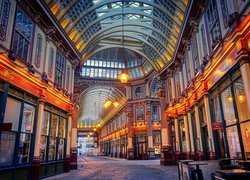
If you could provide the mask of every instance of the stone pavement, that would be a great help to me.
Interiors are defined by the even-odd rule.
[[[45,180],[178,180],[178,173],[177,166],[161,166],[159,160],[136,160],[130,161],[123,159],[100,156],[95,157],[86,157],[78,159],[78,170],[73,170],[68,173],[61,174],[47,178]]]

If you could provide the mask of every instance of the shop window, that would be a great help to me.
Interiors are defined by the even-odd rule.
[[[53,108],[51,112],[47,111],[47,108],[44,112],[44,117],[42,125],[41,139],[40,148],[40,160],[43,161],[51,161],[63,159],[65,158],[65,154],[66,130],[66,118],[62,117],[63,112],[59,110],[55,110],[55,108]],[[54,113],[58,113],[59,114],[54,114]]]
[[[245,152],[245,155],[246,159],[250,159],[250,123],[249,121],[244,123],[243,123],[240,125],[241,129],[242,138]]]
[[[219,122],[221,122],[222,121],[221,114],[220,106],[219,101],[219,96],[218,95],[216,96],[212,99],[213,108],[214,112],[213,110],[214,114],[214,119],[215,117],[214,121]]]
[[[182,152],[186,152],[186,142],[185,127],[183,119],[182,121],[180,121],[179,125],[180,123],[180,140],[181,144]]]
[[[136,106],[136,120],[139,121],[144,120],[144,106]]]
[[[161,136],[160,131],[154,131],[153,134],[153,146],[155,150],[155,153],[156,155],[161,153]]]
[[[228,125],[235,124],[236,122],[235,114],[234,111],[233,102],[233,98],[229,87],[225,89],[221,94],[221,98],[223,110],[224,118],[227,126]]]
[[[215,46],[221,39],[221,32],[219,20],[218,10],[216,2],[216,0],[211,0],[208,7],[207,13],[207,17],[209,29],[212,41],[212,46],[215,47]]]
[[[6,38],[7,31],[9,18],[10,9],[11,5],[9,1],[10,0],[2,0],[0,15],[0,40],[5,40]]]
[[[28,61],[30,51],[31,47],[31,42],[33,34],[33,23],[29,17],[22,11],[19,9],[17,9],[16,12],[15,24],[15,28],[13,36],[12,46],[12,50],[15,54],[21,58],[26,61]]]
[[[38,34],[37,37],[36,51],[35,60],[35,64],[38,69],[40,66],[41,58],[42,44],[42,38],[41,34]]]
[[[30,159],[31,145],[33,134],[33,127],[35,115],[35,111],[36,107],[31,105],[26,102],[9,96],[7,99],[4,118],[4,123],[10,123],[12,128],[11,131],[1,131],[1,146],[0,157],[4,157],[1,160],[0,166],[3,166],[15,164],[25,164],[30,163]]]
[[[231,127],[227,127],[226,130],[228,144],[229,152],[231,158],[240,159],[242,158],[242,155],[240,147],[238,134],[237,127],[238,126],[229,126]]]
[[[65,65],[65,61],[66,61],[64,56],[58,52],[57,53],[56,59],[55,74],[55,83],[58,87],[62,88],[63,87],[64,73]]]
[[[234,92],[235,96],[235,99],[238,112],[239,119],[240,123],[241,121],[250,120],[250,111],[249,113],[246,97],[242,80],[242,78],[240,78],[233,83],[235,94]]]

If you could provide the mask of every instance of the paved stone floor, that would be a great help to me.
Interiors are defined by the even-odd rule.
[[[78,159],[78,170],[73,170],[68,173],[61,174],[47,178],[45,179],[48,180],[105,180],[161,180],[178,180],[178,173],[177,166],[161,166],[159,160],[138,160],[130,161],[123,159],[114,158],[108,157],[99,156],[97,157],[86,157]]]

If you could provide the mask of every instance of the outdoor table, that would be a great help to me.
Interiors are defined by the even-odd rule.
[[[216,174],[217,173],[221,174],[223,178],[236,179],[249,179],[250,177],[250,171],[249,171],[242,169],[232,169],[228,170],[216,170]]]
[[[250,170],[250,160],[236,160],[236,162],[237,162],[241,165],[242,165],[248,170]]]

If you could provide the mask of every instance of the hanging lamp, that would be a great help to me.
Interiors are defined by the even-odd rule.
[[[124,59],[125,69],[124,68],[121,74],[118,74],[118,79],[122,82],[120,83],[126,84],[130,78],[130,77],[127,71],[127,65],[126,56],[124,52],[124,0],[122,0],[122,47],[121,51],[123,59]]]

